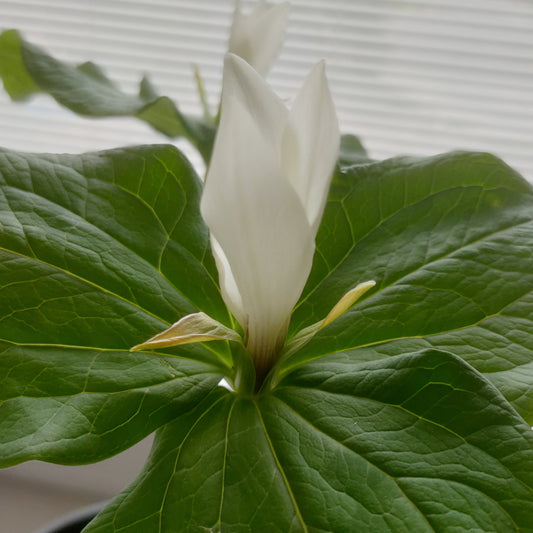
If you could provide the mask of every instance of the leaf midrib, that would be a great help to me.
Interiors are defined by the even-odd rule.
[[[521,479],[516,476],[501,460],[493,455],[488,451],[481,448],[453,430],[433,420],[427,418],[406,408],[403,404],[407,399],[401,404],[393,404],[372,398],[350,394],[341,393],[328,390],[324,390],[317,387],[313,389],[297,386],[291,386],[285,385],[283,389],[296,389],[300,391],[310,390],[315,392],[318,391],[336,396],[360,399],[400,409],[416,418],[441,429],[451,434],[469,446],[492,458],[504,468],[509,473],[510,477],[526,488],[528,492],[533,492],[533,487],[529,485]],[[285,405],[306,422],[313,427],[316,427],[302,415],[288,404],[276,396],[275,398]],[[325,432],[316,428],[319,431],[348,449],[350,449]],[[467,390],[455,387],[449,383],[441,382],[451,387],[455,390],[470,392]],[[353,450],[350,450],[366,460],[367,459]],[[518,415],[512,414],[513,418],[518,418]],[[498,390],[492,385],[488,385],[496,390]],[[420,391],[418,391],[412,394],[414,395]]]
[[[76,168],[67,166],[55,158],[42,158],[53,167],[54,174],[58,172],[57,168],[74,172],[79,179],[88,184],[91,179],[105,185],[111,185],[122,191],[129,196],[141,202],[153,215],[166,239],[158,257],[158,266],[153,264],[100,227],[91,222],[79,214],[73,211],[66,206],[58,203],[47,197],[37,194],[34,190],[30,190],[5,182],[4,188],[13,190],[23,194],[35,195],[36,197],[61,209],[87,224],[95,230],[102,233],[132,254],[153,269],[185,300],[195,308],[197,307],[162,271],[159,267],[164,254],[169,242],[175,244],[183,252],[199,265],[215,288],[218,288],[218,283],[202,261],[180,243],[171,238],[171,234],[166,229],[153,206],[140,196],[118,184],[113,174],[113,181],[107,182],[96,177],[90,178],[80,173]],[[162,165],[183,193],[185,198],[189,198],[187,192],[175,174],[171,171],[163,160],[155,153],[151,154],[158,163]],[[179,223],[186,209],[184,204],[174,224],[174,229]],[[28,161],[24,160],[27,165],[26,171],[31,175],[32,167]],[[143,174],[138,183],[142,183],[146,171],[143,166]],[[114,169],[114,160],[110,157],[108,160]],[[26,235],[25,226],[21,223],[22,232]],[[35,257],[35,255],[26,237],[26,242]],[[12,215],[16,218],[15,211],[11,209]],[[86,185],[84,190],[87,194],[89,190]],[[10,156],[9,152],[1,155]],[[10,161],[10,157],[6,157],[6,161]],[[142,159],[146,164],[146,157]],[[7,196],[5,200],[9,203]]]
[[[314,430],[323,435],[351,453],[358,456],[391,479],[397,487],[401,494],[412,504],[416,511],[420,514],[431,530],[432,532],[436,533],[434,529],[425,516],[415,503],[410,499],[398,485],[395,478],[362,455],[356,452],[330,435],[319,429],[291,406],[276,396],[272,397],[278,401],[293,413],[306,424]]]
[[[137,303],[128,299],[121,295],[111,291],[100,285],[73,272],[67,270],[57,265],[49,263],[38,257],[32,257],[23,253],[5,248],[0,245],[0,251],[17,256],[21,257],[28,260],[37,262],[78,280],[96,289],[101,292],[120,300],[127,304],[132,306],[162,323],[162,327],[168,327],[171,323],[142,307]]]
[[[351,453],[359,457],[391,479],[395,485],[408,502],[409,501],[426,523],[432,532],[437,533],[425,515],[414,501],[406,495],[404,491],[398,484],[398,480],[404,479],[404,477],[396,478],[370,460],[364,455],[357,452],[324,431],[318,428],[294,408],[276,396],[274,398],[284,405],[299,418],[314,430],[330,439]],[[474,445],[470,443],[465,439],[448,428],[434,422],[412,412],[398,405],[390,404],[369,398],[363,397],[358,398],[377,402],[378,403],[400,408],[410,414],[418,418],[452,433],[468,445],[473,447],[490,456],[503,466],[509,472],[508,468],[490,454]],[[481,494],[497,505],[508,517],[515,527],[516,531],[520,531],[514,519],[509,515],[508,511],[489,495],[477,488],[462,482],[455,480],[448,480],[463,485]],[[523,485],[530,490],[532,489],[511,473],[511,477]],[[338,393],[331,393],[337,395],[346,396],[346,395]],[[302,390],[306,389],[299,387],[293,387]],[[428,478],[431,479],[440,479],[447,480],[442,478]],[[350,398],[357,397],[350,394]],[[322,391],[330,393],[332,391]],[[292,387],[283,387],[287,389]]]
[[[285,486],[294,508],[296,514],[303,528],[305,533],[309,532],[307,525],[304,520],[300,510],[291,486],[277,455],[274,447],[263,419],[261,411],[257,403],[257,400],[254,400],[253,403],[256,410],[268,444],[275,463],[282,477]]]
[[[130,253],[145,266],[154,271],[164,279],[166,283],[175,290],[178,295],[190,304],[193,308],[197,309],[197,306],[181,291],[153,264],[134,250],[103,229],[74,211],[43,196],[41,196],[33,192],[10,185],[6,185],[3,189],[11,189],[25,195],[32,195],[62,211],[72,216],[74,220],[79,220],[93,229],[96,233],[103,234],[120,248],[126,250]],[[58,266],[48,263],[37,257],[28,240],[25,225],[19,221],[25,240],[33,255],[33,258],[21,252],[15,252],[4,248],[5,251],[10,251],[26,258],[37,260],[51,267],[55,267],[66,273],[69,272]],[[10,213],[18,220],[16,213],[10,206]],[[202,267],[209,277],[204,265],[195,258]],[[86,279],[76,275],[78,278],[91,283]],[[9,198],[5,197],[9,205]],[[194,257],[189,251],[188,255]],[[162,229],[166,236],[166,230]],[[124,301],[130,301],[123,297]],[[177,246],[182,247],[178,242]],[[109,291],[106,292],[113,294]]]
[[[228,395],[223,395],[218,399],[206,408],[191,426],[191,427],[177,448],[178,450],[172,471],[172,472],[166,485],[161,504],[158,512],[159,516],[159,522],[158,533],[165,533],[162,529],[162,524],[163,510],[168,496],[168,492],[174,476],[175,476],[179,460],[181,456],[181,453],[186,442],[196,427],[204,417],[222,401],[228,398]],[[230,408],[230,412],[236,401],[236,397],[232,399],[233,404]]]
[[[114,396],[122,394],[133,393],[142,391],[146,389],[153,389],[165,386],[177,380],[185,380],[201,376],[212,376],[217,374],[214,372],[206,371],[195,373],[191,375],[185,374],[179,376],[175,376],[166,380],[155,383],[142,385],[137,387],[125,388],[120,390],[108,391],[81,390],[75,393],[71,393],[64,395],[50,395],[34,386],[34,388],[42,393],[42,396],[33,396],[26,394],[22,394],[10,397],[0,401],[0,406],[5,403],[20,399],[45,400],[54,400],[59,402],[63,400],[67,401],[72,398],[83,396]],[[175,398],[168,399],[171,401]]]

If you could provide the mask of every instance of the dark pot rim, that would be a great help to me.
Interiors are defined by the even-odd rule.
[[[83,524],[83,527],[99,513],[108,502],[109,501],[102,501],[104,502],[95,503],[72,512],[51,523],[35,532],[36,533],[61,533],[68,528],[77,525]]]

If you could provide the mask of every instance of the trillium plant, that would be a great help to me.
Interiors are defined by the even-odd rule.
[[[6,467],[34,459],[69,465],[90,463],[109,458],[155,432],[152,453],[135,481],[107,505],[85,529],[85,533],[280,532],[397,533],[454,532],[533,532],[533,191],[530,184],[502,161],[485,153],[456,152],[430,157],[398,157],[379,162],[370,158],[354,135],[341,135],[323,61],[315,65],[288,107],[264,80],[280,49],[288,17],[288,5],[260,2],[245,14],[237,3],[225,61],[219,112],[210,111],[198,73],[204,116],[189,117],[144,78],[137,96],[125,94],[93,62],[67,66],[9,29],[0,35],[0,75],[12,100],[23,100],[41,91],[81,116],[135,116],[170,138],[185,137],[196,147],[208,166],[204,180],[174,145],[140,146],[79,155],[32,154],[7,150],[0,151],[0,466]]]

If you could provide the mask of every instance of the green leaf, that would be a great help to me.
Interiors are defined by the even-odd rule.
[[[359,138],[351,134],[345,134],[341,136],[339,163],[342,166],[347,166],[369,162],[371,162],[365,149]]]
[[[206,161],[208,161],[214,138],[214,129],[211,125],[182,114],[176,106],[168,97],[159,96],[146,78],[141,81],[139,95],[128,95],[121,91],[105,74],[98,66],[91,62],[87,62],[75,67],[66,64],[55,59],[36,46],[24,40],[16,30],[6,30],[0,36],[0,75],[4,81],[4,87],[12,99],[18,101],[24,100],[33,94],[41,92],[51,95],[57,102],[78,114],[91,117],[132,116],[145,121],[158,131],[169,137],[186,137],[196,146]]]
[[[349,532],[418,533],[438,531],[531,532],[533,512],[533,433],[495,388],[462,360],[450,354],[433,350],[369,363],[339,365],[326,358],[303,367],[289,376],[274,393],[257,398],[244,398],[219,390],[191,412],[185,413],[159,431],[149,462],[139,478],[98,516],[84,533],[175,533],[189,531],[217,531],[223,533]]]
[[[172,146],[134,148],[74,156],[33,155],[0,150],[0,364],[0,460],[4,466],[32,458],[69,463],[98,460],[117,453],[171,419],[182,409],[187,409],[220,381],[220,374],[228,373],[233,361],[226,343],[218,341],[210,345],[196,344],[164,351],[173,358],[160,353],[131,354],[128,349],[161,331],[184,315],[203,309],[221,321],[232,324],[218,290],[216,268],[209,250],[208,232],[199,214],[201,183],[186,159]],[[202,366],[186,359],[207,363]]]
[[[23,101],[33,94],[39,92],[39,88],[27,71],[22,56],[21,41],[17,31],[13,30],[6,30],[0,34],[0,76],[3,80],[4,88],[11,98],[15,101]]]
[[[202,310],[223,323],[231,323],[218,288],[216,267],[210,253],[208,231],[199,214],[201,183],[188,163],[173,146],[142,147],[74,156],[33,155],[0,150],[0,254],[1,258],[0,279],[0,339],[16,342],[39,342],[117,349],[129,349],[164,329],[184,315]]]
[[[131,446],[180,413],[188,411],[219,382],[220,378],[212,367],[184,359],[146,354],[134,354],[127,351],[74,348],[49,345],[19,345],[3,342],[0,345],[0,467],[6,467],[24,461],[36,459],[64,464],[81,464],[106,459]]]
[[[322,318],[343,293],[360,282],[373,278],[377,283],[353,309],[325,328],[287,362],[282,374],[303,362],[335,352],[348,361],[372,360],[434,347],[459,355],[488,377],[528,421],[533,424],[533,195],[531,186],[501,161],[487,154],[453,153],[429,158],[399,158],[351,167],[335,175],[325,215],[319,232],[314,266],[291,325],[292,334]]]

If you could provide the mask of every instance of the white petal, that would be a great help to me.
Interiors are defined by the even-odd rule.
[[[229,263],[221,246],[211,234],[211,241],[212,251],[216,262],[223,299],[228,307],[239,323],[245,327],[247,321],[247,317],[243,307],[243,302]]]
[[[228,49],[248,62],[260,75],[266,75],[279,53],[284,37],[288,18],[289,6],[288,2],[271,5],[261,0],[249,15],[243,15],[240,9],[240,1],[236,4],[230,36]]]
[[[271,144],[279,161],[281,150],[281,142],[284,130],[289,116],[289,112],[283,102],[274,92],[262,77],[244,60],[233,54],[226,54],[224,65],[223,84],[221,102],[221,109],[227,108],[232,100],[238,101],[240,106],[244,107],[253,120],[260,128],[264,143]]]
[[[261,104],[254,95],[254,105],[242,98],[243,91],[229,90],[225,85],[223,92],[221,119],[201,204],[202,214],[216,240],[224,252],[247,314],[247,324],[242,324],[254,336],[276,342],[284,336],[292,310],[300,295],[310,271],[314,249],[314,238],[301,202],[282,172],[272,143],[266,142],[262,123],[255,121]],[[233,78],[232,85],[242,71],[241,61],[226,61],[225,80]],[[273,99],[267,94],[264,108],[268,108]]]
[[[325,74],[325,65],[323,61],[315,66],[306,80],[295,101],[289,117],[282,144],[282,162],[283,168],[298,194],[306,210],[310,224],[316,231],[320,222],[327,197],[332,173],[338,156],[340,144],[340,133],[335,109]]]

